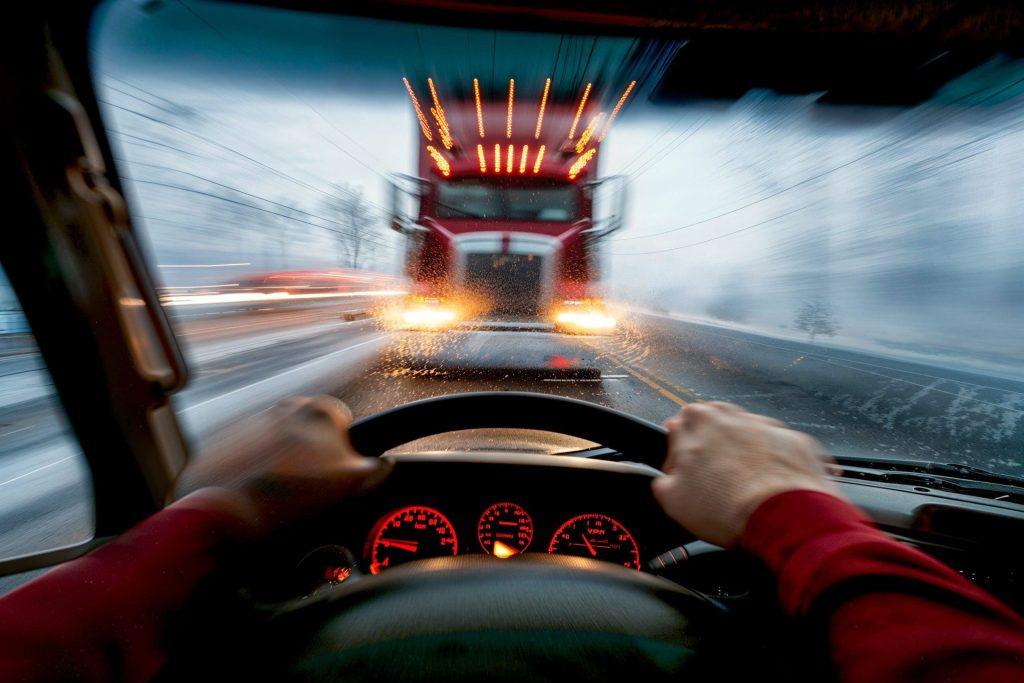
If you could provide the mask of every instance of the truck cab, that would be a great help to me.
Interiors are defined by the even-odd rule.
[[[437,127],[422,126],[419,137],[418,176],[395,176],[392,185],[392,228],[406,236],[405,273],[410,282],[410,293],[395,321],[405,327],[445,328],[456,325],[558,330],[569,332],[609,332],[615,322],[605,311],[600,284],[600,240],[621,227],[625,203],[625,184],[620,177],[598,179],[598,159],[604,114],[577,102],[515,100],[514,84],[510,83],[508,99],[455,101],[444,108],[439,100],[429,108]],[[410,83],[410,98],[417,113],[423,110]],[[597,204],[610,206],[604,219],[594,213]],[[438,91],[429,80],[431,97]]]

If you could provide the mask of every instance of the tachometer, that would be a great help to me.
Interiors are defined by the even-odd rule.
[[[588,513],[571,518],[556,530],[549,545],[548,552],[554,554],[564,554],[599,559],[619,564],[636,570],[640,570],[640,556],[637,544],[631,533],[620,523],[607,515]]]
[[[390,513],[378,521],[370,535],[367,550],[371,573],[376,574],[382,570],[410,560],[449,555],[458,555],[458,540],[450,521],[436,509],[422,506],[409,506]]]
[[[504,559],[523,552],[528,548],[533,538],[533,522],[530,516],[522,506],[509,502],[499,502],[487,508],[482,514],[478,523],[478,539],[481,546],[486,552],[499,558]]]

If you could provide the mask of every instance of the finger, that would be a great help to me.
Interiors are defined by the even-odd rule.
[[[763,415],[752,413],[747,413],[750,417],[752,419],[770,426],[785,428],[789,427],[784,421]]]
[[[655,499],[662,508],[667,508],[671,502],[673,485],[672,476],[666,475],[654,479],[651,483],[652,494]]]
[[[347,433],[348,428],[353,420],[353,415],[351,409],[340,399],[336,397],[328,395],[320,395],[310,400],[308,407],[315,409],[330,418],[336,427],[340,432]]]
[[[665,419],[662,423],[662,426],[669,431],[677,431],[682,427],[683,419],[681,411]]]
[[[741,407],[732,403],[721,401],[710,401],[703,404],[709,407],[714,408],[720,411],[735,414],[748,412]]]
[[[721,414],[720,410],[705,403],[688,404],[686,410],[682,411],[681,431],[685,433],[693,430],[708,423],[717,416]]]

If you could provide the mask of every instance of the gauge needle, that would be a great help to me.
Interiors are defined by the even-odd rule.
[[[492,550],[494,556],[500,559],[506,559],[515,555],[518,551],[500,541],[494,541]]]
[[[589,540],[585,534],[582,534],[582,539],[587,548],[593,557],[597,557],[597,553],[594,547]]]
[[[391,539],[381,538],[379,541],[380,544],[387,547],[392,547],[414,553],[418,550],[418,541],[412,541],[397,539]]]

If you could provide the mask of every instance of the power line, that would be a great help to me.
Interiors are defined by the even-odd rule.
[[[380,162],[382,161],[369,150],[364,147],[356,140],[340,129],[316,108],[293,92],[273,75],[263,71],[279,88],[294,99],[308,108],[334,131],[348,140],[368,155]],[[177,0],[182,7],[222,40],[233,48],[239,46],[194,8],[182,0]],[[328,137],[321,134],[322,138],[341,152],[371,172],[387,180],[386,174],[374,168]]]
[[[771,223],[808,208],[812,205],[809,204],[748,226],[720,235],[700,241],[684,245],[663,249],[641,252],[612,253],[611,256],[627,256],[650,255],[677,251],[705,244]]]
[[[168,127],[188,135],[217,148],[238,156],[272,173],[277,176],[290,181],[304,188],[335,199],[338,197],[273,167],[231,147],[195,132],[146,113],[126,107],[104,100],[99,100],[104,105],[133,114],[142,118]],[[372,205],[379,209],[386,210],[380,206],[367,200],[367,203]]]
[[[615,241],[626,241],[659,236],[697,226],[733,214],[811,182],[889,149],[888,145],[883,143],[874,149],[849,161],[836,166],[743,205],[720,213],[714,216],[674,228],[658,232],[640,235],[611,238]],[[976,104],[981,104],[1024,82],[1024,76],[985,97]],[[982,88],[957,98],[950,104],[956,104],[970,98],[985,90]],[[936,121],[930,126],[915,130],[918,137],[926,131],[939,125],[944,121]],[[924,116],[924,110],[915,110],[907,118],[911,119]]]
[[[295,212],[343,227],[343,224],[333,219],[271,200],[261,195],[256,195],[193,173],[179,169],[162,165],[126,160],[114,159],[136,166],[141,166],[183,174],[241,195],[247,196],[287,210]],[[349,236],[358,237],[352,233],[342,233]],[[365,198],[360,197],[365,203],[370,204]],[[369,239],[360,235],[359,238]]]
[[[111,132],[120,137],[128,138],[127,142],[133,142],[136,144],[141,144],[143,143],[160,147],[198,158],[203,158],[203,156],[184,149],[156,141],[152,139],[125,133],[122,131],[112,130]]]
[[[194,188],[151,180],[131,178],[123,175],[121,180],[127,180],[140,185],[150,185],[200,195],[253,210],[265,213],[347,237],[355,237],[352,233],[345,232],[296,217],[266,209],[258,206]],[[367,241],[383,248],[395,249],[395,246],[377,242],[367,237]],[[264,199],[269,203],[275,203]],[[292,210],[297,210],[286,207]]]
[[[631,174],[633,180],[637,179],[691,138],[695,134],[710,120],[711,116],[709,115],[702,120],[683,131],[672,140],[660,156],[651,159]]]

